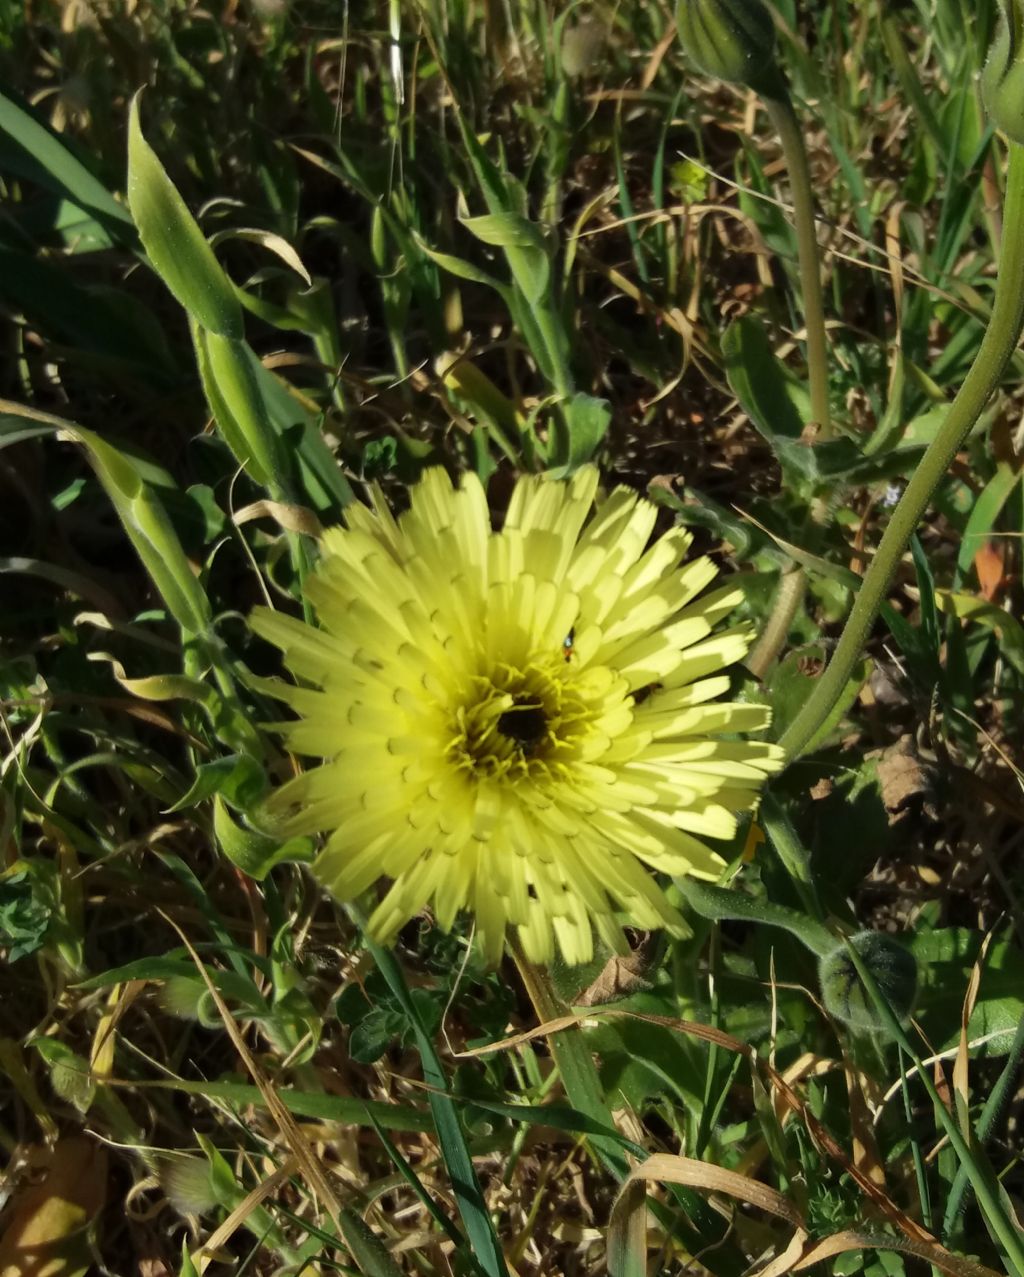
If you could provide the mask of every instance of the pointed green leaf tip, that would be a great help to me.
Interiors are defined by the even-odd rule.
[[[770,12],[760,0],[679,0],[676,16],[680,38],[689,57],[706,73],[727,82],[744,85],[766,95],[778,96],[781,86],[781,75],[774,62],[775,30]]]
[[[212,250],[158,158],[143,136],[139,119],[139,93],[131,102],[129,127],[127,192],[129,207],[150,263],[178,301],[203,327],[223,337],[238,340],[243,337],[242,311],[230,281],[218,263]]]
[[[1017,144],[1024,144],[1024,5],[1021,0],[1000,0],[997,30],[981,78],[982,93],[986,109],[994,125]]]

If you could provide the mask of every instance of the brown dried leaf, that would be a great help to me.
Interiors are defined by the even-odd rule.
[[[892,746],[884,751],[878,761],[877,772],[883,803],[891,817],[896,817],[907,809],[916,799],[929,797],[932,790],[932,773],[930,767],[920,759],[914,738],[908,733]]]
[[[651,983],[646,977],[652,955],[657,946],[657,937],[647,936],[635,951],[626,956],[613,955],[593,982],[572,999],[573,1005],[588,1007],[617,1001],[651,987]]]
[[[1006,554],[1006,542],[991,539],[983,542],[974,556],[974,565],[978,578],[981,596],[988,602],[996,602],[1006,582],[1005,570]]]
[[[956,1111],[962,1131],[967,1134],[969,1130],[969,1062],[968,1027],[975,1008],[987,953],[994,934],[994,927],[984,938],[977,959],[973,965],[968,986],[961,1009],[961,1028],[953,1074],[953,1087]]]
[[[25,1189],[16,1199],[13,1213],[0,1242],[0,1277],[83,1277],[92,1264],[85,1232],[105,1203],[107,1183],[107,1155],[104,1148],[92,1140],[80,1136],[60,1140],[54,1148],[48,1172],[42,1182]]]

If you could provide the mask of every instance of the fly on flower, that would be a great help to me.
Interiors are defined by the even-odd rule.
[[[462,910],[473,914],[484,951],[493,962],[500,956],[507,928],[516,927],[528,958],[545,963],[557,947],[571,964],[592,957],[594,929],[612,948],[623,949],[622,926],[679,928],[681,921],[654,874],[717,877],[723,862],[702,840],[731,837],[738,812],[752,808],[764,777],[781,765],[777,746],[736,736],[765,727],[768,712],[760,705],[718,701],[730,684],[723,670],[745,655],[751,636],[747,625],[715,629],[741,598],[729,585],[703,594],[716,572],[707,557],[683,562],[691,538],[679,527],[649,544],[657,511],[625,487],[596,504],[598,471],[586,466],[567,482],[534,476],[518,480],[502,530],[493,532],[484,489],[472,474],[456,489],[443,469],[429,470],[411,492],[411,508],[396,520],[378,492],[371,508],[349,506],[346,523],[323,534],[321,562],[305,587],[321,628],[260,608],[252,627],[284,651],[285,663],[304,685],[267,685],[298,717],[282,727],[294,752],[324,760],[277,790],[268,805],[281,835],[327,834],[313,873],[340,899],[353,899],[383,876],[391,882],[369,922],[372,935],[385,942],[426,905],[447,930]]]

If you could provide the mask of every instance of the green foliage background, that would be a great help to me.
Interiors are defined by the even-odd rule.
[[[257,688],[275,657],[247,631],[248,610],[267,596],[297,610],[319,529],[376,480],[397,503],[426,464],[478,471],[500,510],[516,472],[598,462],[607,478],[645,490],[744,586],[743,612],[773,637],[736,681],[772,704],[778,733],[795,717],[821,673],[895,498],[940,426],[986,328],[999,252],[1005,147],[986,122],[976,83],[998,12],[994,0],[776,0],[776,30],[809,153],[826,285],[833,438],[817,440],[810,420],[796,247],[779,144],[753,95],[706,79],[685,62],[668,5],[649,0],[555,6],[528,0],[150,2],[45,0],[0,6],[0,307],[3,313],[0,498],[0,1069],[11,1098],[0,1127],[12,1188],[80,1131],[108,1144],[101,1202],[58,1271],[322,1273],[740,1273],[785,1251],[798,1225],[812,1239],[859,1230],[828,1272],[896,1275],[922,1268],[905,1249],[917,1230],[998,1270],[1015,1265],[965,1187],[968,1165],[1012,1220],[1022,1185],[1012,1106],[1023,1042],[1021,709],[1021,351],[938,491],[839,710],[775,787],[761,824],[732,847],[741,897],[688,897],[692,938],[638,943],[630,971],[553,970],[549,1010],[605,999],[560,1051],[539,1037],[490,1054],[464,1054],[545,1018],[514,969],[485,971],[466,939],[413,925],[392,954],[365,945],[354,915],[326,902],[305,871],[309,840],[279,845],[250,824],[254,803],[291,766],[265,725],[277,713]],[[892,932],[921,976],[910,1029],[845,1024],[817,977],[824,925]],[[650,1229],[623,1178],[634,1162],[660,1152],[704,1163],[707,1179],[649,1185]],[[772,1189],[791,1213],[742,1207],[721,1171]],[[211,1261],[197,1247],[274,1172],[267,1199],[248,1202]],[[798,570],[798,605],[776,620]],[[964,1161],[947,1123],[974,1140]]]

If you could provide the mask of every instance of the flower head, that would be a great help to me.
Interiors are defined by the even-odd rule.
[[[730,586],[701,595],[716,573],[706,557],[680,566],[691,538],[678,527],[648,546],[657,511],[623,487],[595,506],[598,472],[588,466],[567,482],[532,476],[518,480],[501,531],[493,531],[484,489],[472,474],[456,490],[443,469],[430,470],[411,491],[411,508],[395,520],[380,495],[346,510],[347,525],[324,533],[320,565],[305,586],[321,629],[263,608],[253,614],[253,628],[284,651],[286,664],[305,685],[272,684],[299,717],[283,727],[295,752],[327,760],[276,790],[268,805],[283,835],[329,833],[313,872],[338,898],[352,899],[385,875],[392,883],[369,921],[372,934],[385,941],[428,903],[441,926],[449,929],[460,910],[472,911],[486,955],[498,959],[508,925],[517,927],[528,958],[546,962],[557,943],[569,963],[592,957],[594,927],[613,948],[623,944],[620,919],[643,929],[682,923],[652,873],[716,877],[723,863],[701,838],[728,838],[781,754],[772,744],[725,738],[765,726],[768,712],[760,705],[716,702],[730,684],[722,669],[744,656],[750,637],[746,626],[713,630],[741,598]]]
[[[1024,144],[1024,5],[1021,0],[1000,0],[996,31],[981,78],[982,94],[987,111],[993,123],[1017,144]]]
[[[676,14],[678,31],[686,52],[703,71],[727,82],[741,84],[767,96],[778,96],[785,91],[782,76],[774,60],[775,29],[771,13],[761,0],[678,0]]]

